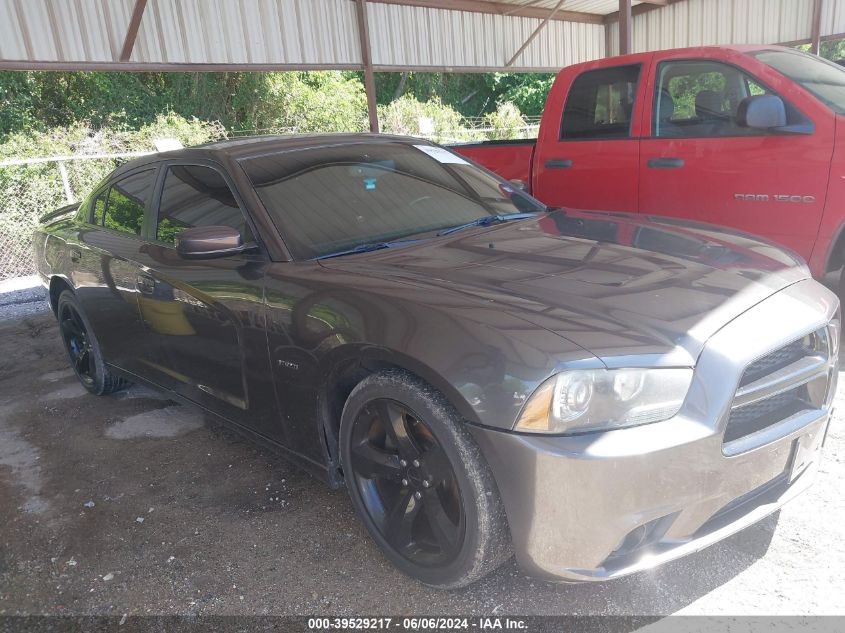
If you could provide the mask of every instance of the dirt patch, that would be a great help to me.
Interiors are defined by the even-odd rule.
[[[107,428],[105,432],[106,436],[113,439],[130,439],[143,437],[152,438],[166,438],[180,436],[200,428],[204,425],[203,416],[195,411],[188,410],[180,406],[170,406],[160,409],[136,414],[125,419],[114,423]]]

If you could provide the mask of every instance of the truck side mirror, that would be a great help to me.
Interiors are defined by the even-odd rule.
[[[775,95],[758,95],[747,97],[740,102],[737,112],[737,123],[742,127],[765,130],[769,130],[786,127],[787,123],[786,109],[783,100]]]

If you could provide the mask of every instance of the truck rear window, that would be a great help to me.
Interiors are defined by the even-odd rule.
[[[625,138],[630,136],[630,129],[641,65],[628,65],[589,71],[583,73],[575,79],[570,89],[564,109],[561,126],[561,140],[570,140],[583,139],[587,140]]]

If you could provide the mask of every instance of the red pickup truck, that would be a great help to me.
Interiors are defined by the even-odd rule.
[[[526,189],[547,205],[678,217],[729,226],[769,238],[796,251],[808,261],[815,278],[845,265],[845,68],[793,49],[773,46],[695,47],[617,57],[566,67],[559,74],[549,94],[536,141],[501,141],[453,146],[453,150],[507,178],[523,182]]]

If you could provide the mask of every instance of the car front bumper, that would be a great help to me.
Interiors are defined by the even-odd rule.
[[[690,392],[680,414],[667,421],[625,429],[568,436],[528,435],[473,426],[473,433],[494,473],[506,509],[517,559],[525,570],[534,575],[569,581],[600,581],[634,573],[702,549],[762,519],[808,487],[813,480],[830,417],[830,405],[839,364],[831,358],[829,393],[820,409],[791,416],[738,442],[724,443],[724,432],[742,373],[751,362],[813,330],[826,327],[839,306],[836,297],[813,281],[792,285],[738,317],[709,340],[698,361]]]

